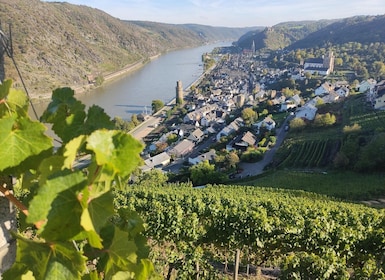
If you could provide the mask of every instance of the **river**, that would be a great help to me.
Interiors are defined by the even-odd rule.
[[[232,42],[219,42],[198,47],[172,51],[158,57],[137,70],[136,70],[110,82],[107,82],[101,86],[85,93],[77,95],[77,98],[84,103],[87,107],[95,104],[103,108],[110,117],[118,116],[124,119],[130,119],[132,114],[146,113],[151,114],[151,104],[154,99],[161,99],[165,104],[175,98],[176,92],[176,81],[181,80],[184,88],[186,88],[198,78],[203,72],[202,54],[212,51],[215,47],[222,46],[230,46]],[[36,104],[36,109],[39,115],[46,108],[47,104]]]

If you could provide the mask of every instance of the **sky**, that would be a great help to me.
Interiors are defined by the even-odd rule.
[[[360,15],[385,15],[385,0],[286,0],[66,0],[65,2],[97,8],[117,18],[124,20],[139,20],[178,24],[191,23],[214,26],[237,27],[268,26],[272,26],[281,22],[306,20],[337,19]],[[58,2],[58,0],[45,0],[46,2],[53,1]]]

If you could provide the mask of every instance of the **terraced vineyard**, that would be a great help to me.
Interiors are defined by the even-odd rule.
[[[297,142],[287,147],[288,153],[285,160],[280,165],[284,167],[288,166],[296,168],[298,167],[309,168],[316,168],[325,167],[329,165],[332,160],[336,152],[339,148],[340,144],[340,140],[308,140],[310,141]]]

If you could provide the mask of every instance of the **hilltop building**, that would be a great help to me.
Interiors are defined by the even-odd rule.
[[[182,83],[183,82],[179,80],[177,81],[176,92],[176,104],[181,105],[179,104],[183,104],[183,97],[184,93]]]
[[[334,71],[334,60],[335,58],[332,51],[330,51],[326,57],[318,58],[310,58],[305,60],[304,65],[304,72],[310,73],[312,74],[317,73],[321,75],[328,75],[332,72]]]

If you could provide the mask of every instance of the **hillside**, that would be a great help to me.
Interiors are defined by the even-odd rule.
[[[254,40],[256,50],[257,49],[268,49],[275,50],[287,47],[297,41],[304,38],[310,34],[325,27],[333,22],[332,20],[322,20],[318,21],[312,21],[290,22],[286,22],[278,24],[272,27],[268,27],[263,30],[262,31],[258,29],[247,33],[240,38],[237,43],[241,48],[245,48],[250,49]]]
[[[291,49],[306,48],[318,46],[324,46],[328,44],[341,44],[351,42],[358,42],[364,44],[378,42],[385,42],[385,15],[379,16],[358,16],[344,19],[333,23],[319,30],[296,42],[289,47]]]
[[[193,46],[196,41],[210,42],[215,41],[238,40],[238,38],[247,32],[256,28],[256,27],[241,28],[216,27],[204,25],[192,24],[181,24],[179,25],[162,23],[145,21],[128,21],[128,22],[139,26],[159,36],[160,40],[166,40],[166,42],[174,43],[177,42],[176,48],[182,46],[186,44],[186,40],[195,40],[190,42]],[[258,29],[263,27],[257,27]]]
[[[332,20],[307,21],[295,22],[284,22],[271,27],[266,28],[262,31],[258,30],[251,31],[244,35],[238,40],[237,44],[242,48],[250,49],[254,40],[256,49],[266,49],[275,50],[284,48],[291,49],[322,47],[328,44],[341,44],[349,42],[370,43],[385,41],[385,15],[378,16],[357,16],[348,18]]]
[[[60,86],[71,86],[80,88],[88,83],[88,78],[92,79],[99,75],[103,76],[131,64],[172,49],[196,46],[209,42],[221,40],[233,40],[246,33],[249,29],[229,29],[192,25],[170,25],[164,24],[123,21],[113,17],[102,11],[93,8],[60,2],[52,2],[48,3],[37,0],[0,0],[0,18],[6,35],[8,30],[8,23],[12,24],[14,56],[30,93],[36,97],[49,92],[53,89]],[[6,77],[14,79],[16,88],[21,86],[17,73],[10,59],[6,59]]]

